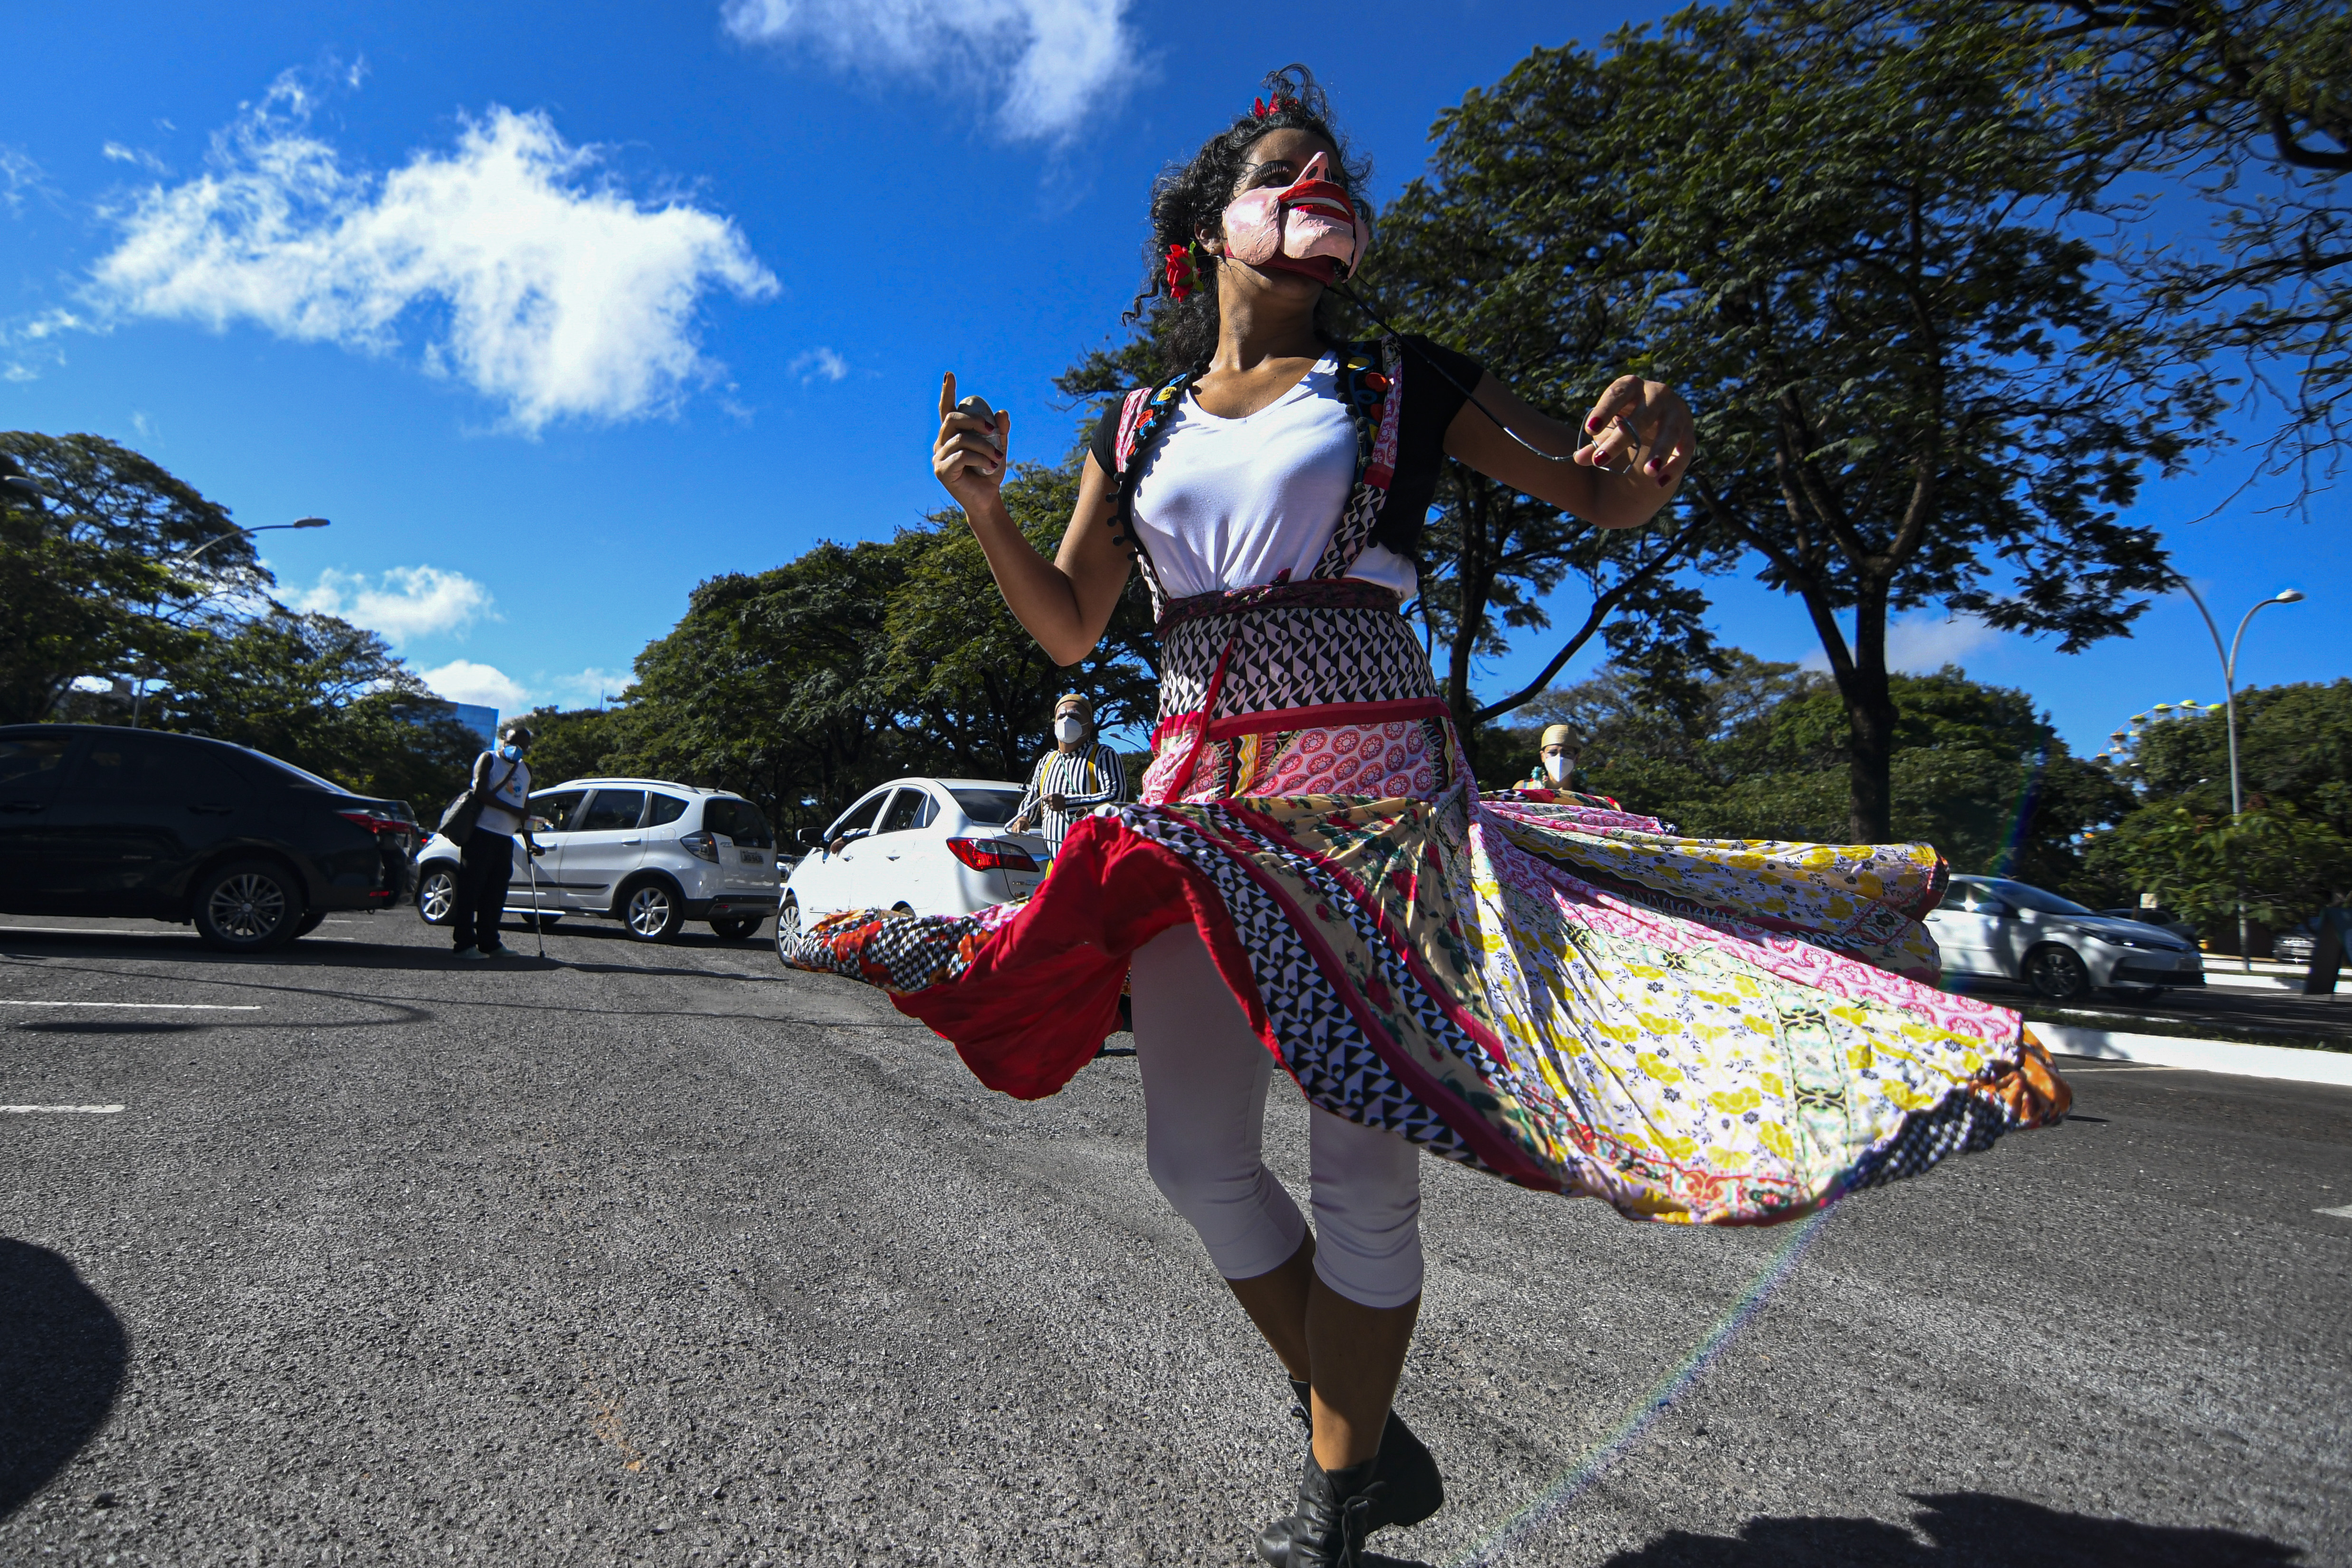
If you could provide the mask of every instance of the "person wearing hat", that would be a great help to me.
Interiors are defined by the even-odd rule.
[[[1053,731],[1055,746],[1038,758],[1011,827],[1014,831],[1041,831],[1051,853],[1058,853],[1070,824],[1097,807],[1128,800],[1125,769],[1114,751],[1098,741],[1091,702],[1076,692],[1064,695],[1055,705]]]
[[[1547,727],[1542,734],[1538,758],[1527,781],[1529,787],[1552,789],[1572,789],[1580,749],[1580,740],[1573,727],[1564,724],[1555,724]]]
[[[513,867],[514,836],[520,832],[530,855],[544,852],[532,840],[529,813],[530,771],[523,758],[535,738],[529,727],[518,725],[509,730],[503,747],[478,755],[471,773],[470,790],[482,804],[475,822],[462,843],[453,912],[454,956],[461,960],[497,957],[504,953],[499,932]]]

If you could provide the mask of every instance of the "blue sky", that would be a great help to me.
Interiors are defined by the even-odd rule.
[[[1316,66],[1386,194],[1420,169],[1433,115],[1539,45],[1593,38],[1665,6],[1480,3],[1141,8],[1110,0],[714,0],[627,5],[108,5],[97,2],[13,17],[10,102],[0,133],[0,427],[100,434],[142,449],[252,525],[324,514],[333,528],[264,539],[284,598],[376,626],[446,695],[505,708],[619,692],[636,652],[672,625],[698,580],[780,564],[820,538],[877,538],[942,503],[925,460],[941,369],[1015,413],[1015,457],[1057,456],[1073,424],[1049,379],[1087,346],[1113,339],[1141,270],[1143,196],[1152,173],[1245,105],[1265,68],[1298,57]],[[2238,495],[2250,454],[2218,443],[2192,477],[2150,486],[2141,507],[2230,627],[2251,602],[2289,585],[2313,597],[2258,620],[2241,666],[2244,683],[2331,679],[2352,669],[2352,555],[2336,496],[2298,521],[2273,485]],[[1898,656],[2030,690],[2080,751],[2154,701],[2221,695],[2202,622],[2177,595],[2120,639],[2077,656],[1929,614],[1897,629]],[[1768,658],[1805,659],[1816,647],[1798,604],[1737,579],[1714,581],[1721,635]],[[1535,635],[1484,673],[1489,695],[1511,689],[1550,652]]]

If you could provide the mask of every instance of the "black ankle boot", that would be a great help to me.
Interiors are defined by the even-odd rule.
[[[1335,1472],[1326,1472],[1309,1451],[1300,1489],[1297,1509],[1288,1521],[1290,1531],[1285,1559],[1286,1568],[1360,1568],[1370,1513],[1388,1489],[1377,1477],[1378,1457]]]
[[[1444,1501],[1442,1477],[1429,1450],[1393,1409],[1389,1415],[1373,1463],[1381,1490],[1365,1512],[1365,1534],[1391,1526],[1412,1526],[1433,1515]],[[1274,1568],[1289,1568],[1291,1541],[1298,1516],[1286,1514],[1263,1529],[1255,1545],[1259,1557]],[[1311,1446],[1311,1394],[1308,1383],[1294,1378],[1289,1380],[1294,1396],[1292,1413],[1309,1435],[1307,1467],[1316,1469]]]

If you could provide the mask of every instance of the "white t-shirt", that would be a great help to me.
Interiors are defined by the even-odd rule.
[[[485,783],[492,790],[478,818],[478,825],[485,831],[512,836],[520,831],[530,786],[529,768],[519,759],[511,761],[492,753]]]
[[[1189,391],[1151,453],[1135,492],[1134,517],[1142,541],[1169,596],[1175,598],[1270,583],[1286,569],[1293,581],[1307,580],[1330,542],[1355,479],[1356,425],[1339,396],[1337,356],[1327,352],[1297,385],[1267,407],[1243,418],[1222,418],[1202,409]],[[1381,545],[1367,545],[1347,575],[1389,586],[1409,599],[1418,591],[1415,565]]]

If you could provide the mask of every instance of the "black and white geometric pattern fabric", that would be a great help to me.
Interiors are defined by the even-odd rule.
[[[1433,698],[1438,695],[1425,650],[1393,608],[1284,607],[1276,601],[1244,616],[1202,618],[1173,624],[1162,637],[1160,719],[1202,711],[1221,662],[1224,669],[1216,704],[1219,715],[1275,712],[1322,705]]]
[[[1355,481],[1332,538],[1311,575],[1318,579],[1343,578],[1370,543],[1386,503],[1399,444],[1399,430],[1404,398],[1402,344],[1391,336],[1381,342],[1381,361],[1387,383],[1383,398],[1369,408],[1359,401],[1349,403],[1359,434],[1359,456]],[[1351,386],[1360,384],[1364,356],[1359,348],[1343,353],[1343,381]]]
[[[1345,1119],[1395,1133],[1433,1154],[1483,1170],[1491,1170],[1463,1136],[1401,1085],[1304,941],[1291,915],[1237,861],[1232,848],[1215,843],[1181,817],[1144,807],[1119,811],[1129,828],[1164,845],[1210,876],[1232,916],[1285,1064],[1311,1102]],[[1230,830],[1256,851],[1285,853],[1279,846],[1235,821]],[[1452,1037],[1455,1050],[1479,1049],[1438,1012],[1432,1033]],[[1419,998],[1423,988],[1398,963],[1388,981],[1393,990]],[[1388,953],[1386,937],[1370,930],[1362,933],[1376,953]]]

